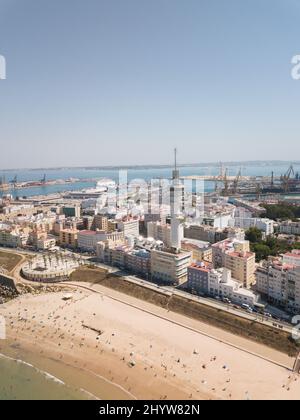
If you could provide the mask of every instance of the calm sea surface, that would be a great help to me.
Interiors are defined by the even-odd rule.
[[[11,171],[2,171],[1,176],[5,176],[6,181],[11,181],[16,175],[19,182],[26,181],[37,181],[42,179],[45,173],[47,180],[56,180],[60,179],[65,180],[72,178],[84,180],[89,179],[96,179],[100,180],[104,178],[118,181],[119,177],[119,170],[101,170],[79,169],[62,169],[60,170],[33,170]],[[15,190],[9,191],[15,196],[23,196],[44,195],[73,190],[78,190],[95,186],[95,182],[79,182],[73,184],[53,185]],[[271,165],[267,162],[265,165],[249,166],[241,166],[242,174],[245,176],[270,176],[273,170],[275,176],[279,176],[287,172],[289,165]],[[161,169],[142,169],[128,170],[128,182],[137,179],[143,179],[147,181],[156,178],[162,178],[166,179],[170,178],[172,169],[170,168],[163,168]],[[184,167],[180,169],[181,176],[200,175],[216,175],[220,173],[220,166],[209,166],[205,167]],[[228,175],[236,175],[241,167],[239,166],[230,166],[228,169]],[[214,185],[210,182],[206,182],[205,187],[206,191],[213,191]],[[295,172],[300,172],[300,164],[294,166]]]

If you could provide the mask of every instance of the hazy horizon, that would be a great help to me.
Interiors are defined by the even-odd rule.
[[[154,164],[156,163],[129,165],[124,164],[116,165],[101,165],[75,166],[69,165],[42,167],[34,167],[4,168],[0,168],[0,172],[20,171],[24,170],[25,171],[54,170],[75,169],[98,169],[105,170],[123,168],[127,169],[134,168],[140,169],[147,168],[145,169],[160,168],[172,168],[174,164],[170,161],[169,163],[161,164]],[[293,165],[297,166],[300,165],[300,160],[261,160],[251,161],[246,160],[242,161],[204,162],[193,162],[189,163],[185,162],[177,162],[178,167],[184,168],[185,167],[197,167],[216,166],[220,167],[221,165],[225,168],[227,166],[241,166],[245,165],[250,167],[261,166],[271,166]]]
[[[291,79],[292,57],[300,53],[300,2],[293,0],[254,0],[250,2],[214,0],[152,0],[89,0],[85,2],[78,0],[27,0],[21,3],[14,0],[0,0],[0,55],[6,58],[7,78],[0,81],[0,169],[153,165],[172,165],[173,147],[179,147],[179,162],[258,161],[274,160],[295,161],[290,158],[300,156],[300,143],[298,137],[300,129],[299,108],[300,82]]]

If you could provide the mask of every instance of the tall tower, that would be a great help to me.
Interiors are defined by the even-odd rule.
[[[185,194],[184,186],[180,181],[180,173],[177,166],[177,149],[174,150],[175,158],[175,162],[174,169],[172,173],[172,183],[170,189],[170,199],[171,213],[171,217],[177,216],[182,214],[184,210]]]
[[[177,165],[177,149],[174,150],[175,159],[175,163],[172,178],[172,184],[170,188],[170,199],[171,221],[171,237],[172,249],[180,250],[181,246],[181,242],[183,239],[183,224],[184,220],[183,215],[184,208],[185,194],[184,185],[180,181],[180,174]]]
[[[174,151],[174,168],[172,178],[174,182],[175,180],[179,181],[180,174],[178,169],[177,166],[177,148],[175,148]]]

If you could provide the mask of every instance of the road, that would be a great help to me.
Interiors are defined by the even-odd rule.
[[[193,295],[187,292],[179,290],[175,287],[167,286],[160,286],[134,276],[123,273],[120,269],[111,267],[106,265],[102,263],[93,263],[99,267],[108,270],[110,273],[118,275],[123,277],[127,280],[135,283],[152,289],[157,291],[158,290],[163,293],[171,294],[187,298],[189,299],[214,308],[220,310],[226,311],[226,312],[239,317],[252,321],[258,322],[262,324],[273,328],[277,328],[281,330],[286,332],[291,333],[294,327],[290,324],[278,321],[264,316],[260,314],[252,314],[245,311],[241,309],[237,309],[232,306],[234,305],[229,305],[211,298],[205,298],[198,296]]]
[[[107,270],[111,273],[123,277],[127,280],[134,283],[168,295],[168,296],[175,295],[190,299],[191,300],[209,306],[218,310],[221,310],[236,316],[265,325],[269,327],[276,328],[291,334],[294,328],[293,325],[275,320],[264,316],[260,314],[253,314],[249,313],[244,310],[235,308],[233,306],[211,298],[205,298],[188,293],[171,286],[160,286],[148,281],[139,278],[122,271],[118,268],[112,267],[102,263],[93,262],[94,265],[100,268]],[[42,254],[34,251],[5,249],[8,251],[23,256],[22,260],[13,271],[13,275],[17,282],[26,282],[20,275],[20,270],[26,255],[40,255]],[[76,253],[68,250],[67,253],[75,255],[76,257],[80,257],[88,261],[91,257],[87,256],[82,256],[82,254]]]

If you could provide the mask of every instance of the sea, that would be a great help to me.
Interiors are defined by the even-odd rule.
[[[90,396],[82,390],[75,389],[69,386],[59,379],[47,372],[38,369],[32,365],[19,359],[14,359],[0,354],[0,401],[3,400],[81,400],[90,399]]]
[[[0,171],[0,177],[4,178],[7,182],[12,181],[16,176],[18,182],[35,181],[41,181],[45,175],[47,181],[76,179],[80,181],[66,183],[18,189],[13,189],[4,193],[9,193],[15,197],[28,197],[60,193],[68,191],[75,191],[95,187],[97,180],[108,179],[118,182],[119,178],[119,169],[85,169],[69,168],[67,169],[55,169],[9,170]],[[290,164],[286,163],[263,162],[255,164],[233,164],[227,167],[229,176],[233,176],[237,175],[240,169],[243,176],[271,176],[272,171],[275,176],[280,176],[286,173],[289,168]],[[127,177],[129,182],[138,179],[148,181],[152,179],[170,179],[173,168],[156,168],[145,168],[127,169]],[[179,167],[181,176],[204,175],[210,175],[212,176],[220,174],[220,165],[197,165]],[[213,182],[206,181],[205,186],[205,192],[213,191],[215,186]],[[300,161],[293,165],[295,173],[300,173]],[[82,181],[89,180],[89,182]]]

